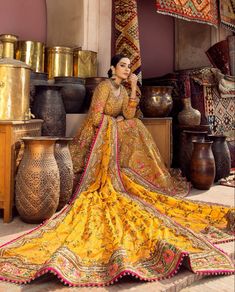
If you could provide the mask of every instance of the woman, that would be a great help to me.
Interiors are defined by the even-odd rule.
[[[130,75],[130,60],[120,55],[112,59],[113,78],[101,83],[95,91],[87,121],[71,146],[76,174],[80,181],[71,202],[55,216],[37,228],[0,248],[0,279],[21,283],[29,282],[44,273],[51,272],[55,274],[65,283],[72,285],[104,285],[112,282],[124,274],[129,273],[144,280],[157,280],[175,273],[183,260],[193,272],[201,274],[228,274],[235,271],[230,258],[212,244],[233,240],[234,225],[227,219],[233,217],[234,213],[230,207],[197,202],[170,196],[173,192],[182,191],[186,186],[184,182],[179,183],[170,176],[163,164],[150,135],[139,120],[134,118],[138,101],[136,94],[136,75]],[[128,78],[132,89],[129,99],[121,82]]]

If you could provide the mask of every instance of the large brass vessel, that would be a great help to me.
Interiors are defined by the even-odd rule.
[[[74,76],[83,78],[92,77],[96,77],[97,75],[97,53],[93,51],[85,50],[81,50],[81,48],[77,48],[75,49],[74,50],[74,55],[73,59],[74,69]]]
[[[15,44],[17,42],[18,36],[10,34],[1,34],[0,37],[1,48],[0,51],[0,58],[12,58],[13,60],[14,56]]]
[[[20,61],[8,58],[2,58],[0,61],[0,120],[29,120],[30,118],[29,102],[30,84],[30,67],[26,64]]]
[[[16,59],[24,62],[30,66],[33,71],[38,72],[44,72],[44,65],[45,47],[44,43],[40,42],[30,41],[19,41],[17,42],[16,51]]]
[[[48,78],[51,79],[58,76],[73,76],[73,49],[68,47],[62,47],[56,46],[58,47],[54,47],[46,48],[46,70],[48,74]]]

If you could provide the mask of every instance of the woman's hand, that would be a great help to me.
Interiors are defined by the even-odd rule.
[[[124,117],[120,115],[118,117],[117,115],[116,121],[119,122],[124,120]]]
[[[136,75],[132,73],[128,79],[128,81],[130,84],[132,89],[136,89],[137,85],[138,78],[137,75]]]

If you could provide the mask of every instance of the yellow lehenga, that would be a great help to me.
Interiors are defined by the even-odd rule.
[[[95,91],[91,108],[84,126],[71,146],[76,174],[83,172],[78,186],[70,203],[56,215],[28,233],[0,247],[0,279],[21,283],[26,283],[47,272],[55,273],[64,283],[71,285],[104,285],[112,282],[123,275],[129,273],[144,280],[156,280],[172,275],[176,272],[183,260],[193,272],[201,274],[227,274],[235,272],[233,264],[227,255],[213,244],[233,240],[234,224],[227,219],[233,215],[233,209],[227,206],[191,201],[173,194],[183,194],[187,183],[172,178],[162,163],[158,152],[150,136],[140,121],[134,118],[135,109],[128,105],[128,98],[123,87],[119,97],[114,97],[108,80],[101,83]],[[126,119],[118,123],[115,118],[121,112]]]

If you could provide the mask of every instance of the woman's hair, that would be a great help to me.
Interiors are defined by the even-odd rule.
[[[121,59],[126,58],[126,56],[122,54],[118,54],[114,56],[113,56],[111,60],[111,66],[116,67],[116,66],[119,62]],[[112,71],[110,68],[108,72],[108,77],[111,78],[112,76]]]

